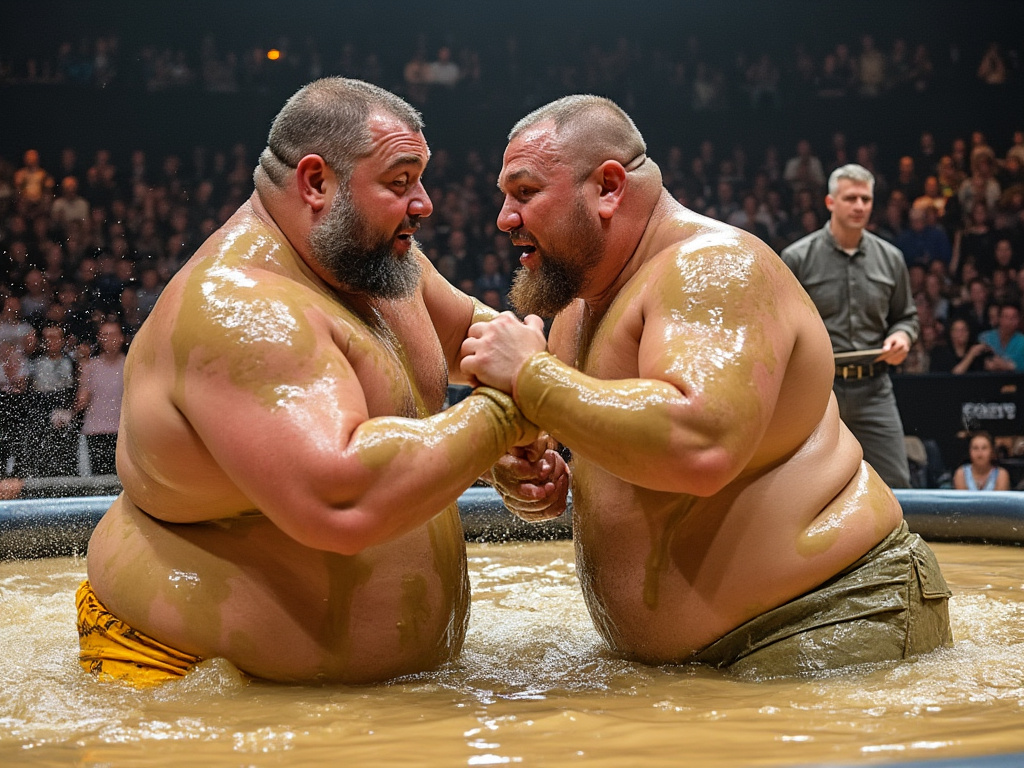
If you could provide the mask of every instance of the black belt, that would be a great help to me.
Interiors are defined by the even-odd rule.
[[[857,364],[837,365],[835,371],[835,378],[846,380],[857,380],[865,378],[871,378],[885,373],[889,367],[887,363],[883,362],[875,362],[866,364]]]

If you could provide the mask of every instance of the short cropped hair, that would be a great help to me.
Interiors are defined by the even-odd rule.
[[[275,185],[282,186],[286,181],[290,169],[296,167],[301,158],[309,154],[318,154],[337,173],[343,182],[348,182],[357,160],[369,155],[373,148],[367,120],[374,112],[392,115],[413,131],[422,131],[424,126],[421,114],[401,98],[377,86],[358,80],[339,77],[328,77],[311,82],[290,97],[275,118],[270,128],[267,145],[259,159],[259,165]]]
[[[873,190],[875,180],[873,175],[869,170],[858,164],[851,163],[836,168],[830,175],[828,182],[828,193],[834,196],[838,190],[839,181],[842,179],[868,184],[870,189]]]
[[[510,142],[533,125],[550,120],[554,123],[557,136],[562,140],[564,149],[568,150],[567,162],[583,179],[604,160],[615,159],[624,165],[646,154],[646,143],[633,121],[619,106],[609,99],[589,94],[579,94],[564,97],[539,108],[525,116],[514,125],[508,137]]]

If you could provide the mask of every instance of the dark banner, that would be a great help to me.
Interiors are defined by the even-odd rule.
[[[965,374],[892,375],[892,379],[905,434],[937,441],[947,466],[952,467],[966,459],[967,435],[970,431],[985,430],[996,436],[1024,435],[1024,408],[1021,403],[1024,392],[1024,374],[977,373]]]

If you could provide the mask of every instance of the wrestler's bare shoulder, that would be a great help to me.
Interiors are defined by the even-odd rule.
[[[742,275],[735,268],[756,265],[762,268],[774,268],[779,259],[776,253],[764,242],[749,232],[681,207],[676,213],[658,224],[652,240],[652,246],[659,250],[653,260],[674,263],[686,261],[724,275]]]

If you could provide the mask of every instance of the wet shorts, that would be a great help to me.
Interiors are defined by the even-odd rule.
[[[814,590],[745,623],[698,653],[694,660],[737,672],[765,676],[793,675],[870,662],[897,660],[953,644],[948,613],[948,598],[952,596],[930,547],[916,534],[911,534],[905,522],[854,564]]]
[[[77,626],[80,640],[80,664],[86,671],[96,675],[102,680],[123,681],[140,689],[183,677],[189,669],[199,662],[200,658],[171,648],[132,628],[107,610],[96,596],[88,580],[84,580],[76,592],[78,613]]]

